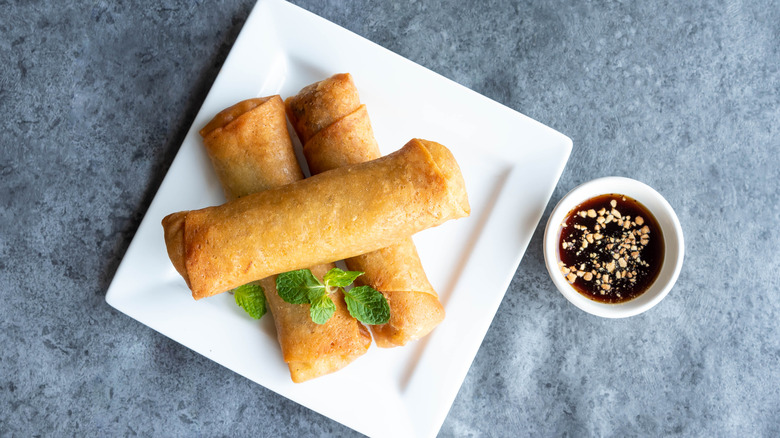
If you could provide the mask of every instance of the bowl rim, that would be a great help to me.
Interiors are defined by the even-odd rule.
[[[661,194],[647,184],[630,178],[617,176],[609,176],[595,179],[579,185],[570,191],[557,203],[548,219],[544,234],[543,250],[546,266],[551,279],[561,294],[570,302],[581,310],[594,315],[607,318],[623,318],[638,315],[657,305],[671,290],[679,276],[684,258],[684,242],[683,231],[678,218],[672,207]],[[590,299],[575,290],[565,279],[558,266],[558,243],[561,223],[568,213],[578,205],[590,198],[605,194],[621,194],[635,199],[645,206],[655,217],[661,229],[664,239],[664,261],[657,278],[645,293],[627,302],[615,304],[601,303]]]

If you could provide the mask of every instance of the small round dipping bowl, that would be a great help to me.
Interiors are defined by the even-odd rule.
[[[668,202],[657,191],[643,183],[626,177],[604,177],[587,182],[573,189],[560,200],[552,212],[547,223],[544,236],[544,254],[546,267],[553,282],[564,297],[578,308],[593,315],[608,318],[622,318],[637,315],[650,309],[661,301],[673,287],[680,273],[684,256],[684,241],[682,229],[677,216]],[[664,238],[664,254],[662,266],[656,279],[645,292],[633,299],[625,302],[612,304],[595,301],[578,292],[566,279],[559,268],[560,255],[558,249],[562,223],[569,213],[579,205],[591,198],[606,194],[621,194],[637,200],[647,208],[657,220]]]

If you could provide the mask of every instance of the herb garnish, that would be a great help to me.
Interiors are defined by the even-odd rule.
[[[254,319],[260,319],[266,312],[266,300],[262,286],[256,283],[249,283],[238,287],[233,290],[236,303],[241,307]]]
[[[341,289],[350,314],[363,323],[370,325],[383,324],[389,321],[390,313],[389,304],[382,294],[369,286],[359,286],[348,290],[344,289],[355,281],[364,272],[356,271],[344,271],[338,268],[333,268],[323,277],[323,281],[318,280],[309,269],[296,270],[278,275],[276,280],[277,292],[284,301],[294,304],[310,304],[310,314],[312,321],[318,324],[325,324],[335,313],[336,307],[329,295]]]

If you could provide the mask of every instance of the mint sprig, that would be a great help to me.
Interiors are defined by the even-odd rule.
[[[266,301],[263,288],[258,283],[249,283],[238,287],[233,290],[236,303],[248,313],[253,319],[259,319],[267,312]]]
[[[343,292],[349,313],[364,324],[374,325],[388,323],[390,315],[389,304],[382,294],[369,286],[361,286],[353,288],[349,291],[344,289],[352,284],[364,272],[356,271],[344,271],[338,268],[334,268],[325,274],[322,281],[318,280],[309,269],[305,269],[279,274],[276,279],[277,291],[280,297],[285,301],[292,304],[310,304],[310,314],[312,321],[318,324],[325,324],[335,313],[336,307],[329,295],[341,289]]]

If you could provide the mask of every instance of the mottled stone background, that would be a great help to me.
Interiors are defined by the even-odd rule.
[[[441,436],[629,436],[633,435],[780,436],[780,193],[780,5],[775,1],[500,1],[472,2],[416,1],[294,1],[299,5],[426,67],[565,133],[573,139],[574,150],[553,197],[444,425]],[[107,436],[350,436],[356,433],[240,377],[110,308],[104,301],[106,289],[181,142],[253,5],[252,1],[0,1],[0,358],[0,436]],[[686,262],[677,285],[661,304],[643,315],[625,320],[604,320],[575,309],[555,290],[542,263],[541,234],[550,208],[568,190],[589,179],[613,174],[633,177],[654,186],[676,208],[686,235]]]

